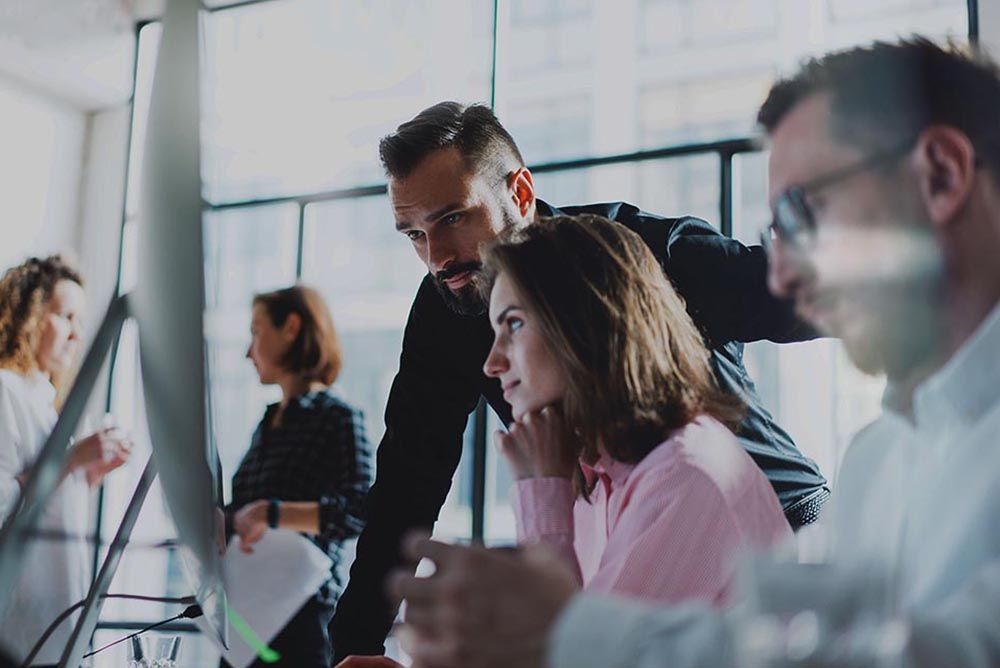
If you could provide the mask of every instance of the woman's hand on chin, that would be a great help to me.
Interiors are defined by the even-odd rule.
[[[507,432],[500,431],[496,432],[496,444],[511,465],[517,479],[555,477],[572,478],[574,470],[578,465],[577,456],[569,446],[566,439],[566,431],[562,416],[555,407],[547,406],[536,412],[529,412],[513,423]]]

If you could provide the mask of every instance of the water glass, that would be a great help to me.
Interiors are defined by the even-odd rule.
[[[127,648],[128,668],[175,668],[180,649],[180,637],[175,635],[165,636],[133,637],[128,641]]]

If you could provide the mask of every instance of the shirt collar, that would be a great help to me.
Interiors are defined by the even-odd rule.
[[[296,396],[289,400],[288,407],[293,406],[297,406],[304,409],[309,409],[316,405],[320,396],[328,394],[332,395],[332,390],[330,386],[322,389],[312,390]],[[276,402],[268,405],[268,410],[275,410],[280,406],[280,402]]]
[[[320,389],[312,390],[301,395],[296,398],[296,402],[303,408],[313,408],[319,405],[324,405],[327,399],[335,396],[333,386],[327,386]]]
[[[944,366],[915,389],[912,396],[913,416],[918,428],[934,425],[943,426],[957,421],[973,423],[1000,399],[1000,304],[998,304],[970,338],[951,358]],[[883,400],[883,406],[899,414],[905,396],[905,391],[891,384],[887,387]]]
[[[46,404],[53,404],[57,395],[57,390],[53,385],[49,377],[37,370],[28,373],[25,377],[26,383],[32,392],[36,394],[40,400],[44,400]]]
[[[635,465],[622,462],[613,459],[606,454],[602,454],[600,458],[593,464],[580,463],[583,474],[588,487],[593,485],[597,479],[603,475],[607,477],[611,482],[613,489],[619,489],[624,486],[631,472],[635,469]]]
[[[556,208],[544,201],[536,198],[536,210],[539,216],[551,217],[564,215],[562,211]]]

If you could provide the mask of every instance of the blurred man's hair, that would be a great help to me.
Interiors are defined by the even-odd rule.
[[[964,132],[974,145],[983,164],[995,175],[1000,175],[1000,71],[990,59],[972,49],[954,44],[940,46],[925,38],[915,37],[895,43],[877,42],[872,45],[833,53],[806,61],[794,75],[775,84],[758,113],[758,121],[768,133],[772,133],[790,111],[807,98],[819,93],[829,93],[831,97],[831,132],[834,139],[855,145],[886,149],[914,138],[926,127],[937,124],[951,126]]]
[[[402,124],[392,133],[382,138],[379,145],[380,160],[389,178],[404,178],[431,153],[448,148],[456,148],[465,159],[468,167],[479,173],[491,174],[499,179],[525,164],[512,137],[501,124],[489,107],[479,104],[466,105],[452,101],[444,101],[423,110],[413,119]]]

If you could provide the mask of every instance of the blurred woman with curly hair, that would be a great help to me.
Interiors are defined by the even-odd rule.
[[[64,385],[75,367],[79,349],[85,298],[81,274],[59,255],[42,259],[32,258],[6,272],[0,280],[0,517],[5,521],[19,509],[22,488],[28,473],[58,419],[57,389]],[[11,601],[0,621],[0,645],[23,660],[57,614],[86,596],[89,580],[89,555],[84,535],[90,530],[88,487],[98,484],[106,474],[125,463],[132,443],[116,429],[104,429],[73,442],[66,453],[59,486],[43,512],[39,528],[55,536],[32,541],[25,552]],[[69,619],[49,638],[31,665],[57,664],[74,623]]]

